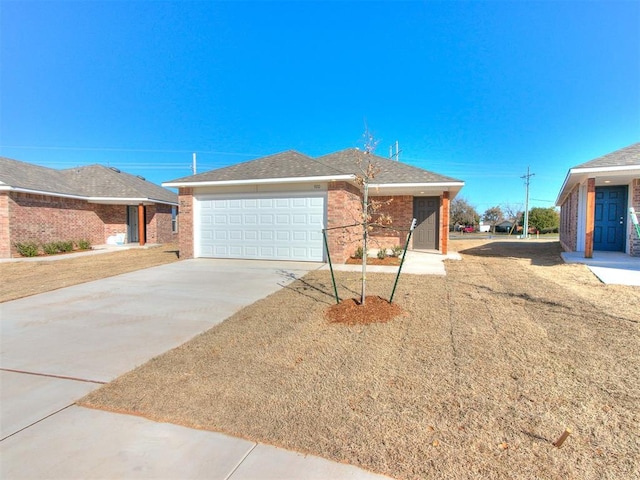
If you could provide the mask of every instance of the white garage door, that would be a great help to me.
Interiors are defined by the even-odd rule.
[[[260,194],[243,196],[224,196],[210,195],[197,197],[197,216],[199,223],[196,228],[196,237],[200,241],[196,245],[196,256],[203,257],[282,260],[323,261],[323,243],[322,230],[324,221],[325,201],[325,194],[292,196],[291,194],[286,195]]]

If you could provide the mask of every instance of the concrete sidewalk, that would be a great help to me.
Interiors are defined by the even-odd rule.
[[[611,284],[635,286],[640,286],[640,257],[632,257],[622,252],[593,251],[593,258],[584,258],[584,252],[562,252],[561,256],[566,263],[578,263],[587,265],[590,270],[605,284]]]
[[[74,402],[92,390],[219,323],[243,307],[272,293],[323,264],[196,259],[178,262],[79,285],[0,304],[0,478],[133,478],[215,478],[235,480],[253,478],[309,478],[381,479],[386,478],[357,468],[220,434],[151,421],[138,417],[76,407]]]

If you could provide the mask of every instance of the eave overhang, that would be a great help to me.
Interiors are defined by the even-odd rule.
[[[596,178],[596,186],[617,185],[623,185],[628,184],[633,178],[640,178],[640,165],[633,165],[629,166],[594,167],[586,168],[573,168],[569,170],[558,195],[555,205],[560,207],[566,198],[576,185],[581,184],[589,178]]]
[[[333,176],[292,177],[280,178],[256,179],[237,180],[215,181],[181,182],[170,182],[162,183],[162,187],[172,187],[176,188],[185,187],[228,186],[259,185],[287,183],[308,183],[321,182],[344,181],[351,181],[355,179],[355,175],[337,175]]]
[[[59,197],[87,201],[88,203],[118,205],[137,205],[142,204],[146,205],[159,204],[165,204],[175,206],[179,206],[178,202],[173,202],[145,197],[91,197],[69,194],[37,190],[10,186],[6,185],[0,185],[0,191],[8,191],[39,195]]]

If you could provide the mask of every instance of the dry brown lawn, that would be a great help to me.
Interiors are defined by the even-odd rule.
[[[137,248],[85,256],[67,255],[63,258],[58,257],[54,259],[44,257],[35,261],[0,262],[0,303],[77,284],[121,274],[141,269],[173,262],[178,260],[178,250],[176,245],[169,244],[163,246],[144,248]]]
[[[82,405],[145,416],[152,419],[222,432],[356,465],[401,479],[426,478],[522,478],[623,479],[640,477],[640,334],[639,287],[603,286],[583,265],[562,265],[557,242],[454,241],[464,259],[447,263],[447,277],[402,275],[395,299],[404,313],[385,323],[355,324],[330,323],[324,314],[333,303],[329,272],[315,272],[245,309],[193,340],[152,360],[82,399]],[[369,274],[368,294],[388,298],[395,278],[391,275]],[[358,274],[337,273],[341,297],[356,297],[359,291]],[[560,449],[552,444],[568,426],[574,431]]]

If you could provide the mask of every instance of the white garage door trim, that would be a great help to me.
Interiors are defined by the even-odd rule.
[[[195,196],[194,209],[194,252],[196,257],[274,260],[316,261],[324,261],[324,246],[322,231],[326,216],[327,196],[325,192],[293,192],[273,193],[262,192],[258,193],[226,194],[204,194]]]

